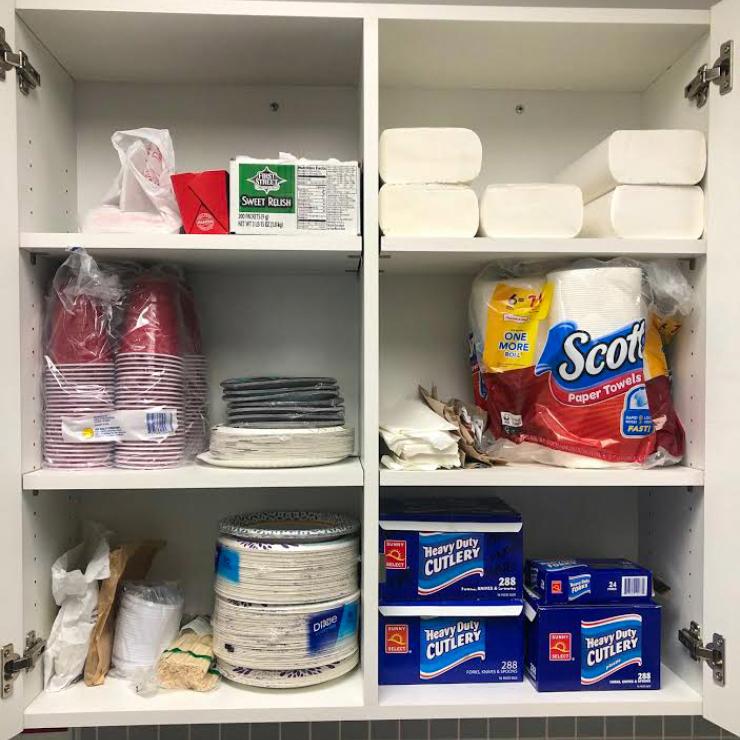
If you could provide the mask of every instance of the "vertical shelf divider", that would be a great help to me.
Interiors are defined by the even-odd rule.
[[[363,529],[363,658],[365,704],[370,707],[378,704],[377,657],[378,653],[377,624],[378,617],[377,606],[378,580],[377,569],[379,503],[378,440],[379,396],[379,254],[378,185],[379,93],[379,45],[377,17],[366,16],[363,21],[363,50],[361,83],[363,184],[362,335],[362,441],[361,454],[364,471]]]

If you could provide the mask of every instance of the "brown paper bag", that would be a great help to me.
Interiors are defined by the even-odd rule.
[[[84,680],[86,685],[93,686],[102,684],[110,668],[114,633],[115,617],[119,587],[125,580],[143,580],[147,575],[155,555],[166,544],[161,541],[150,541],[125,544],[110,550],[110,576],[101,582],[99,591],[97,620],[92,634],[85,665]]]

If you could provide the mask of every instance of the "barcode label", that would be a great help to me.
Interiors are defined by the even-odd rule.
[[[647,596],[648,582],[648,576],[623,576],[621,588],[622,596],[643,597]]]
[[[146,427],[148,435],[158,435],[171,434],[175,431],[173,414],[168,411],[159,411],[155,412],[146,412]]]

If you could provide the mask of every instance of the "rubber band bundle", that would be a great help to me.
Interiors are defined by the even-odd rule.
[[[237,683],[270,688],[288,688],[321,683],[351,671],[359,661],[358,630],[360,596],[358,579],[359,527],[358,521],[342,515],[311,512],[270,512],[232,517],[221,522],[217,553],[213,648],[221,675]]]

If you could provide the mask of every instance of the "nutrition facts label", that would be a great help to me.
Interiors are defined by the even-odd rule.
[[[296,186],[297,194],[297,229],[306,230],[350,231],[356,228],[359,214],[358,193],[358,167],[353,164],[346,165],[339,164],[316,164],[298,165],[297,170]]]

